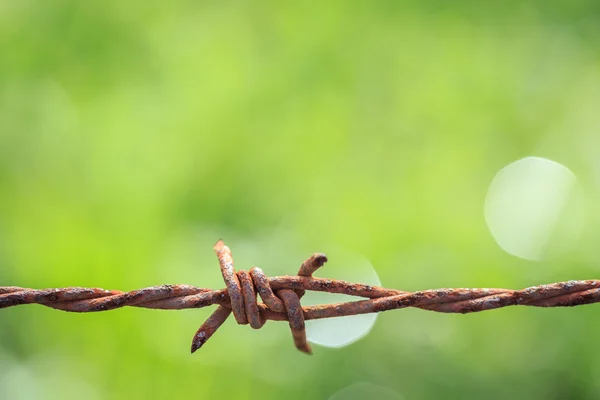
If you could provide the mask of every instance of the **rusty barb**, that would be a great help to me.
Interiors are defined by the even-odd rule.
[[[205,289],[187,285],[163,285],[126,292],[93,288],[83,288],[75,287],[39,290],[16,287],[0,287],[0,309],[23,304],[39,304],[68,312],[88,312],[105,311],[127,306],[169,310],[195,308],[217,305],[216,309],[194,335],[191,348],[192,353],[199,349],[216,331],[232,313],[239,324],[248,324],[255,329],[261,328],[267,320],[288,321],[296,348],[309,355],[312,351],[306,339],[305,320],[339,317],[413,307],[445,313],[471,313],[515,305],[543,307],[567,307],[600,302],[600,280],[569,281],[532,287],[521,290],[497,289],[440,289],[419,291],[413,293],[333,279],[317,278],[311,276],[328,260],[324,254],[313,254],[301,265],[297,276],[283,276],[267,278],[260,268],[255,267],[247,271],[235,271],[231,250],[221,240],[214,246],[226,288],[219,290]],[[359,301],[303,307],[299,301],[307,290],[350,295],[367,298]],[[262,298],[262,303],[257,303],[257,294]]]

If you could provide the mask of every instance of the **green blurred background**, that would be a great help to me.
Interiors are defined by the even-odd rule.
[[[523,287],[560,280],[599,278],[600,192],[600,3],[591,0],[522,2],[348,1],[344,2],[62,1],[3,0],[0,4],[0,285],[35,287],[89,286],[125,290],[166,283],[182,283],[215,288],[224,287],[211,246],[220,237],[231,246],[239,268],[261,265],[267,271],[295,273],[302,258],[312,252],[345,249],[370,259],[384,287],[415,290],[443,287]],[[286,323],[270,323],[258,332],[230,321],[195,355],[189,355],[190,337],[212,310],[159,311],[130,308],[105,313],[69,314],[38,306],[22,306],[0,311],[0,399],[98,399],[153,398],[325,399],[355,382],[372,383],[409,399],[591,399],[600,397],[600,306],[560,309],[510,308],[466,316],[440,314],[412,309],[383,313],[367,337],[339,350],[315,346],[312,358],[295,351]],[[572,251],[542,262],[531,262],[509,255],[496,244],[485,223],[483,207],[490,181],[503,166],[528,155],[547,157],[568,166],[580,180],[588,206],[582,237]],[[280,240],[290,232],[295,240]]]

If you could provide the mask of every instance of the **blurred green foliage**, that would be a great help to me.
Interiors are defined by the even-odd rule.
[[[307,2],[191,1],[58,1],[5,0],[0,3],[0,284],[33,287],[87,286],[126,290],[170,282],[222,288],[212,244],[222,236],[232,248],[240,267],[280,265],[293,274],[300,260],[288,255],[327,251],[331,244],[363,254],[371,260],[384,286],[412,290],[440,287],[520,287],[559,280],[600,277],[598,252],[600,181],[600,3],[593,1],[484,2],[390,1]],[[512,308],[466,316],[405,310],[383,314],[367,338],[342,349],[317,348],[311,358],[295,351],[286,324],[270,323],[259,332],[229,321],[197,355],[188,355],[191,335],[211,310],[168,312],[139,309],[76,315],[35,306],[9,308],[0,312],[0,399],[237,398],[242,399],[325,398],[356,382],[368,382],[393,390],[407,399],[591,399],[600,396],[599,306],[549,310]],[[566,164],[581,180],[590,203],[585,231],[576,250],[542,264],[520,260],[503,252],[490,236],[483,217],[483,203],[490,180],[502,166],[532,153]],[[277,238],[290,230],[299,240],[280,245]]]

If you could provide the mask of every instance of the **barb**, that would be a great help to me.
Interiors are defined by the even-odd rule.
[[[226,288],[218,290],[206,289],[188,285],[163,285],[125,292],[95,288],[70,287],[66,288],[37,290],[18,287],[0,287],[0,309],[25,304],[38,304],[69,312],[90,312],[105,311],[128,306],[168,310],[195,308],[218,305],[217,309],[199,329],[194,336],[191,348],[192,353],[199,349],[210,338],[232,313],[239,324],[248,324],[255,329],[260,329],[268,320],[288,321],[296,348],[310,355],[311,351],[306,338],[305,320],[320,319],[379,312],[410,307],[445,313],[470,313],[517,305],[541,307],[567,307],[600,302],[600,280],[579,280],[536,286],[520,290],[478,288],[474,289],[452,288],[407,292],[345,281],[312,277],[313,273],[323,266],[327,259],[324,254],[317,253],[308,258],[301,266],[297,276],[283,276],[268,278],[260,268],[254,267],[248,271],[235,271],[231,250],[221,240],[213,247],[218,257]],[[366,298],[358,301],[305,307],[301,306],[300,300],[306,290],[343,294]],[[262,303],[257,303],[257,294],[262,299]]]

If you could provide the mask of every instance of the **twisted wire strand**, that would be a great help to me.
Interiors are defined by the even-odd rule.
[[[326,255],[318,253],[311,256],[301,265],[297,276],[283,276],[268,278],[260,268],[254,267],[248,271],[235,271],[231,250],[220,240],[214,248],[218,258],[226,289],[215,290],[186,285],[162,285],[126,292],[93,288],[74,287],[38,290],[12,286],[0,287],[0,309],[25,304],[38,304],[69,312],[91,312],[106,311],[127,306],[169,310],[206,307],[212,305],[219,305],[194,336],[191,348],[192,353],[199,349],[217,330],[232,313],[239,324],[248,324],[255,329],[260,329],[268,320],[288,321],[295,346],[302,352],[310,354],[311,350],[306,338],[305,320],[320,319],[379,312],[410,307],[445,313],[470,313],[517,305],[541,307],[567,307],[600,302],[600,280],[577,280],[530,287],[520,290],[477,288],[473,289],[449,288],[408,292],[332,279],[316,278],[311,275],[327,262]],[[302,307],[300,301],[306,290],[351,295],[367,299],[358,301]],[[262,303],[257,303],[257,295],[262,299]]]

